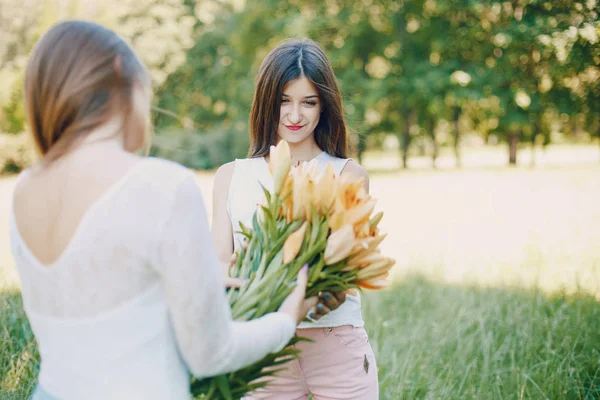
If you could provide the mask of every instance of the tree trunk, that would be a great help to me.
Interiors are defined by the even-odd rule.
[[[410,145],[411,139],[410,133],[408,131],[404,131],[402,134],[401,139],[401,147],[402,167],[403,169],[407,169],[408,150]]]
[[[520,133],[518,132],[514,132],[514,131],[509,134],[508,138],[509,144],[509,165],[514,166],[517,164],[517,154],[519,141],[520,137]]]
[[[600,117],[596,117],[595,122],[593,125],[595,129],[595,135],[598,140],[599,147],[600,145]]]
[[[535,142],[536,134],[533,134],[531,138],[531,153],[530,168],[535,168],[536,164],[535,149]]]
[[[411,126],[412,128],[414,116],[414,112],[410,110],[406,110],[404,113],[405,127],[401,137],[401,144],[402,166],[403,170],[408,168],[407,162],[408,160],[408,153],[412,138],[410,131]]]
[[[428,128],[429,134],[432,140],[433,149],[432,154],[432,166],[435,170],[436,166],[436,161],[438,157],[439,153],[439,145],[437,141],[435,130],[435,121],[433,117],[430,117],[430,118],[427,124]]]
[[[363,164],[362,163],[364,152],[366,148],[366,137],[362,135],[358,135],[357,152],[357,156],[359,164]]]
[[[598,125],[596,133],[596,136],[598,140],[599,148],[600,146],[600,125]]]
[[[454,123],[453,133],[454,143],[454,149],[456,164],[457,167],[460,168],[462,164],[461,162],[460,145],[460,135],[459,122],[461,111],[461,107],[454,107],[453,113]]]
[[[533,130],[531,138],[531,156],[530,167],[533,168],[536,166],[535,148],[536,140],[538,134],[540,129],[540,123],[536,121],[533,126]]]

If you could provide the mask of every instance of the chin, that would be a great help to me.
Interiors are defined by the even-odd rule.
[[[288,132],[283,133],[285,134],[279,133],[278,135],[279,137],[289,143],[300,143],[310,137],[310,134],[296,134],[298,135]]]

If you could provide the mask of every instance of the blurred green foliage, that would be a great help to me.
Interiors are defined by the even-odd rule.
[[[597,0],[571,1],[516,0],[508,1],[472,0],[290,0],[214,0],[107,0],[92,6],[81,0],[62,1],[0,0],[0,132],[21,132],[25,129],[21,90],[22,74],[28,52],[41,33],[58,20],[77,16],[95,20],[111,27],[129,40],[153,72],[156,110],[153,116],[157,134],[152,153],[176,160],[194,168],[213,168],[236,157],[246,156],[248,137],[248,119],[257,67],[269,50],[288,37],[309,37],[322,45],[331,60],[343,90],[345,111],[352,134],[351,142],[359,158],[366,147],[384,143],[383,136],[396,136],[405,167],[411,145],[426,143],[434,162],[440,145],[453,145],[459,164],[461,135],[479,135],[482,141],[503,141],[508,144],[509,162],[515,164],[519,142],[548,144],[555,137],[600,137],[600,45],[600,7]]]

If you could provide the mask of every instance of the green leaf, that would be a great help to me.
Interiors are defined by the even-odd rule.
[[[321,219],[315,208],[313,206],[313,216],[311,225],[314,227],[311,233],[309,242],[311,246],[312,245],[316,242],[318,236],[321,230]]]
[[[310,267],[309,274],[309,281],[307,282],[314,284],[316,281],[324,266],[324,262],[323,258],[319,255],[318,260],[315,264]]]
[[[251,228],[247,227],[240,221],[239,224],[241,230],[237,232],[245,236],[246,236],[249,240],[252,235],[252,231]]]
[[[266,189],[262,183],[259,183],[265,195],[266,200],[269,205],[271,204],[271,193]]]
[[[220,392],[225,400],[233,400],[233,399],[230,388],[229,383],[226,376],[224,375],[220,375],[216,377],[215,376],[215,381]]]

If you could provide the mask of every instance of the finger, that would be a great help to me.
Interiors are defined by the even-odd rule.
[[[227,288],[231,288],[231,287],[235,288],[239,288],[243,285],[249,281],[235,278],[227,278],[225,284]]]
[[[305,264],[302,268],[298,274],[297,279],[297,285],[296,290],[300,290],[303,298],[305,294],[308,278],[308,264]]]
[[[337,300],[340,304],[344,302],[348,293],[348,291],[345,291],[343,292],[337,292],[333,293]],[[355,289],[350,289],[349,291],[352,290],[354,290]]]
[[[236,281],[232,279],[227,279],[225,283],[225,287],[228,288],[239,288],[241,287],[241,283]]]
[[[309,311],[314,309],[317,305],[318,301],[317,297],[310,297],[312,298],[305,299],[303,305],[303,310],[302,315],[306,316],[309,312]],[[309,316],[315,313],[311,312]]]
[[[336,298],[335,294],[329,293],[330,292],[325,292],[322,297],[322,298],[321,302],[327,307],[331,310],[334,310],[338,308],[341,304],[341,302]]]
[[[237,262],[237,253],[233,253],[231,257],[230,256],[229,265],[230,267],[234,266]]]
[[[317,297],[315,296],[314,296],[307,299],[305,299],[305,305],[309,308],[307,309],[312,309],[316,307],[317,306],[319,302]]]
[[[311,318],[317,320],[331,311],[328,307],[320,303],[319,303],[311,314]]]
[[[322,316],[332,311],[330,308],[325,305],[321,303],[320,303],[315,307],[316,309],[316,314]]]

